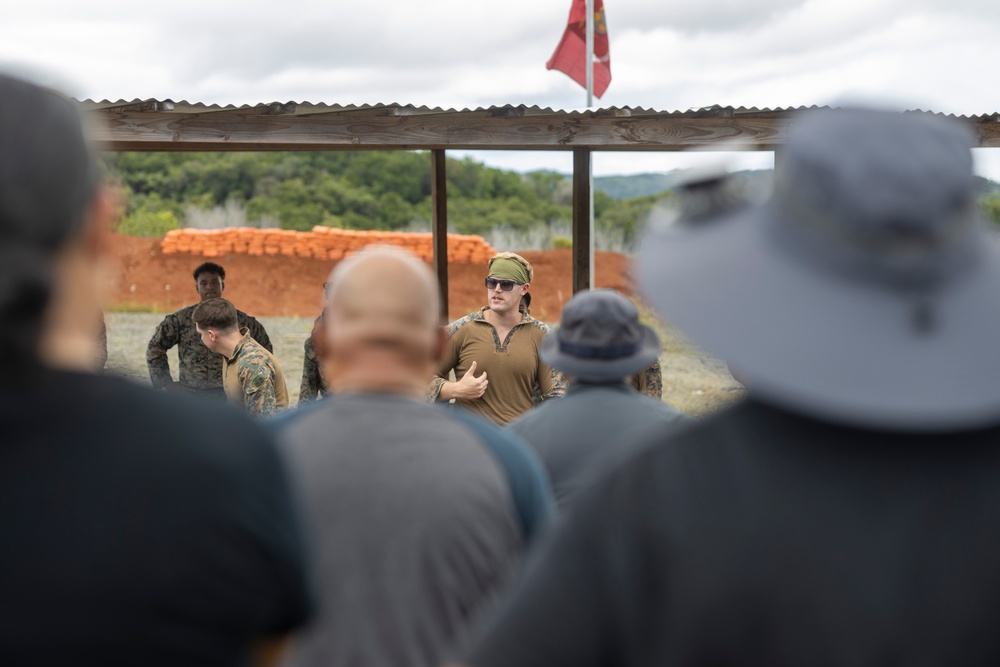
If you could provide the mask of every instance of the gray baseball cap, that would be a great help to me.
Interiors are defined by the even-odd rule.
[[[605,382],[620,380],[645,370],[656,360],[661,349],[659,338],[653,329],[640,323],[638,310],[632,302],[614,290],[600,289],[578,293],[564,306],[559,328],[545,337],[540,347],[541,360],[554,369],[584,381]]]
[[[645,296],[670,322],[738,369],[753,395],[796,411],[838,423],[871,428],[911,431],[963,430],[1000,422],[1000,243],[981,221],[975,199],[969,133],[956,121],[925,115],[863,110],[811,112],[794,124],[776,162],[774,192],[769,202],[689,223],[652,226],[638,259],[637,275]]]

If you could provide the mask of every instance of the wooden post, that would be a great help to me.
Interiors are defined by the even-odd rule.
[[[573,203],[572,242],[572,287],[574,294],[591,287],[591,227],[590,223],[591,189],[590,171],[591,167],[591,150],[587,148],[574,148],[573,153],[573,190],[572,199]]]
[[[448,322],[449,314],[448,253],[447,232],[448,228],[447,217],[446,164],[444,149],[431,149],[431,172],[433,268],[439,285],[440,295],[441,317]]]

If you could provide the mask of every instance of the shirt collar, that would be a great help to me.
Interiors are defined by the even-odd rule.
[[[234,361],[245,344],[251,337],[249,333],[249,329],[247,327],[243,327],[238,330],[242,335],[241,341],[239,341],[234,349],[232,356],[227,359],[230,362]]]

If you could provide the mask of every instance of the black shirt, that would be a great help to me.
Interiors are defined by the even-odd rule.
[[[234,409],[155,392],[115,379],[49,371],[15,390],[6,382],[0,385],[0,647],[5,665],[246,665],[253,641],[285,633],[301,624],[309,613],[302,542],[283,467],[270,440]]]
[[[474,667],[547,665],[881,665],[1000,664],[1000,478],[1000,428],[950,434],[914,435],[858,430],[821,423],[750,401],[678,435],[673,441],[656,443],[615,471],[582,497],[579,505],[533,560],[514,594],[467,657]]]

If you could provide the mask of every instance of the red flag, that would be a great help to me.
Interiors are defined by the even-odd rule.
[[[551,58],[546,65],[547,69],[556,69],[565,73],[580,85],[586,88],[586,69],[588,60],[586,52],[586,0],[573,0],[567,27],[560,42]],[[600,98],[606,90],[611,80],[609,45],[603,4],[603,0],[594,0],[594,52],[593,91],[595,96]]]

